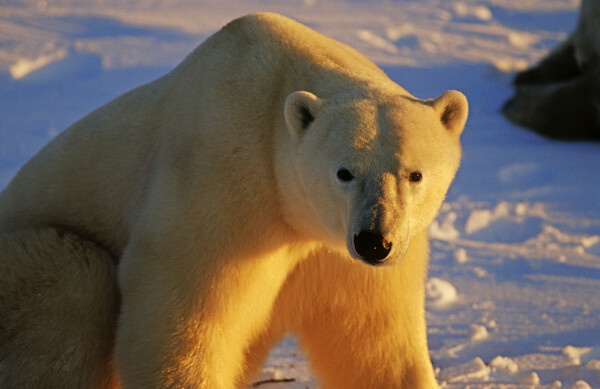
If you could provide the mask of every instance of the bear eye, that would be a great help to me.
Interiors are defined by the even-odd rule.
[[[409,179],[411,183],[417,183],[421,181],[423,177],[421,172],[415,171],[416,172],[411,172],[409,176]]]
[[[337,171],[336,175],[337,179],[341,182],[345,182],[344,183],[352,181],[354,179],[354,175],[347,169],[345,168],[341,168]]]

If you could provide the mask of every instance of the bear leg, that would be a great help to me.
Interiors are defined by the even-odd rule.
[[[255,380],[264,364],[273,346],[282,338],[285,333],[285,328],[282,327],[280,317],[271,317],[270,322],[266,325],[255,339],[254,338],[245,352],[243,373],[239,382],[243,383],[250,384]]]
[[[26,230],[0,234],[0,387],[5,389],[12,388],[115,388],[118,384],[111,365],[119,300],[116,282],[114,258],[104,249],[71,233],[65,233],[52,227],[38,230]]]
[[[433,389],[438,387],[428,353],[424,315],[424,285],[425,263],[419,263],[418,258],[406,258],[398,265],[385,268],[375,268],[328,253],[321,253],[301,263],[288,280],[278,301],[276,315],[290,318],[290,326],[298,334],[301,345],[325,388],[378,388]]]
[[[219,389],[245,387],[250,370],[256,370],[256,361],[265,355],[264,350],[268,345],[250,350],[252,342],[258,338],[268,322],[273,304],[292,264],[286,264],[285,249],[280,253],[269,252],[268,256],[248,258],[229,258],[210,256],[185,256],[194,250],[185,245],[186,241],[163,239],[160,245],[154,245],[155,239],[140,242],[132,241],[125,252],[120,267],[120,289],[122,293],[122,305],[116,340],[116,358],[120,380],[125,388],[156,387],[179,387]],[[251,358],[250,366],[246,364],[246,358]]]

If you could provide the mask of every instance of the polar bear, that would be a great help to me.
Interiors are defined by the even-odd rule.
[[[467,116],[467,100],[460,92],[449,91],[432,100],[419,100],[389,79],[379,68],[356,51],[283,16],[261,12],[235,20],[207,40],[170,73],[103,106],[64,131],[28,162],[0,195],[0,387],[123,388],[243,388],[260,367],[271,346],[286,332],[296,333],[323,385],[329,388],[436,388],[437,384],[428,353],[424,312],[424,281],[428,259],[427,225],[432,221],[459,166],[461,154],[460,138]]]

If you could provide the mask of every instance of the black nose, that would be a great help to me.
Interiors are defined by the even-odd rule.
[[[380,264],[387,256],[391,250],[392,243],[386,240],[381,234],[368,231],[361,231],[359,234],[354,236],[354,247],[358,255],[362,257],[363,260],[370,264],[375,265]]]

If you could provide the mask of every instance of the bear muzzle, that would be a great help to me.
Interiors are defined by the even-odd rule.
[[[392,242],[388,241],[381,233],[367,230],[363,230],[354,236],[353,240],[354,250],[360,257],[360,259],[369,264],[375,266],[383,264],[391,251],[392,247]]]

